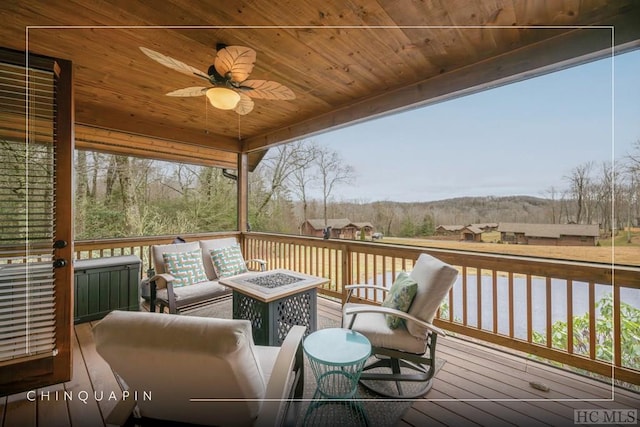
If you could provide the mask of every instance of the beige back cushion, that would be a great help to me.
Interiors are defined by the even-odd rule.
[[[431,323],[442,301],[446,296],[453,285],[458,274],[456,269],[434,257],[427,254],[421,254],[418,259],[410,275],[410,277],[418,283],[417,292],[409,309],[408,313],[424,321]],[[423,338],[428,331],[412,322],[407,322],[407,328],[410,333],[416,337]]]
[[[136,312],[114,311],[96,325],[93,332],[97,350],[117,374],[121,376],[131,391],[138,391],[138,405],[143,416],[158,419],[209,425],[250,425],[257,416],[261,406],[260,400],[265,396],[266,384],[255,350],[249,321]],[[249,399],[235,402],[189,402],[191,398],[231,399]],[[141,399],[143,390],[151,393],[151,399]]]
[[[175,253],[188,252],[200,249],[198,242],[190,242],[188,243],[173,244],[161,245],[154,245],[151,250],[153,259],[153,265],[155,269],[156,274],[161,274],[166,273],[165,265],[164,264],[163,253]]]
[[[211,250],[230,246],[238,243],[236,237],[232,237],[228,238],[214,239],[207,240],[203,240],[199,241],[200,248],[202,249],[203,258],[203,262],[206,274],[209,280],[217,280],[217,276],[214,268],[212,259],[210,253]]]

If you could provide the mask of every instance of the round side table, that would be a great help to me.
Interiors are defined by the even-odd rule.
[[[360,425],[368,425],[368,418],[361,404],[355,400],[357,396],[358,382],[363,367],[371,352],[371,345],[369,341],[364,335],[348,329],[334,328],[329,328],[313,332],[303,341],[303,349],[309,360],[311,368],[317,383],[317,388],[310,405],[305,416],[305,425],[322,425],[328,421],[325,417],[334,418],[344,426],[345,414],[339,415],[335,411],[317,411],[320,407],[330,403],[336,403],[342,408],[346,407],[349,417],[355,419]]]

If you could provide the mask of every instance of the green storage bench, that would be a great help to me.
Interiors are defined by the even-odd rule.
[[[139,291],[139,286],[141,262],[140,258],[134,255],[100,258],[74,261],[74,324],[100,319],[113,310],[119,310],[138,311],[140,306]]]

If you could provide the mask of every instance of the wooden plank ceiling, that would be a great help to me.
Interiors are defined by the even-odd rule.
[[[72,60],[74,69],[77,147],[235,168],[237,152],[249,152],[251,169],[259,161],[266,148],[334,128],[544,72],[611,53],[611,31],[607,29],[577,29],[573,26],[616,25],[616,44],[621,49],[637,48],[640,37],[640,3],[632,0],[588,0],[546,1],[499,0],[374,0],[328,1],[294,0],[287,1],[187,0],[142,1],[124,0],[86,1],[82,0],[23,1],[5,0],[0,7],[0,46],[25,51],[28,32],[28,49],[35,53]],[[213,63],[216,43],[253,47],[258,56],[250,78],[278,81],[292,89],[296,98],[290,101],[255,100],[255,109],[245,117],[208,106],[205,97],[187,98],[166,97],[166,93],[179,88],[203,85],[200,79],[182,74],[154,62],[140,51],[141,46],[152,49],[205,71]],[[563,26],[552,29],[532,26]]]

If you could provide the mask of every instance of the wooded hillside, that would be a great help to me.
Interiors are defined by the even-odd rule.
[[[640,220],[640,142],[636,144],[636,151],[614,169],[610,162],[580,164],[559,178],[558,186],[541,191],[541,197],[522,196],[494,197],[466,197],[436,201],[405,203],[390,201],[365,202],[340,200],[339,188],[345,185],[367,186],[366,182],[356,182],[354,169],[336,152],[309,141],[300,141],[271,149],[249,178],[249,220],[252,230],[298,234],[300,225],[308,218],[348,218],[353,222],[372,222],[375,232],[383,232],[386,236],[417,237],[431,236],[438,225],[465,225],[473,223],[502,222],[599,224],[603,231],[637,225]],[[234,171],[110,155],[92,152],[76,151],[75,230],[78,239],[173,234],[236,230],[236,182],[233,178]]]

